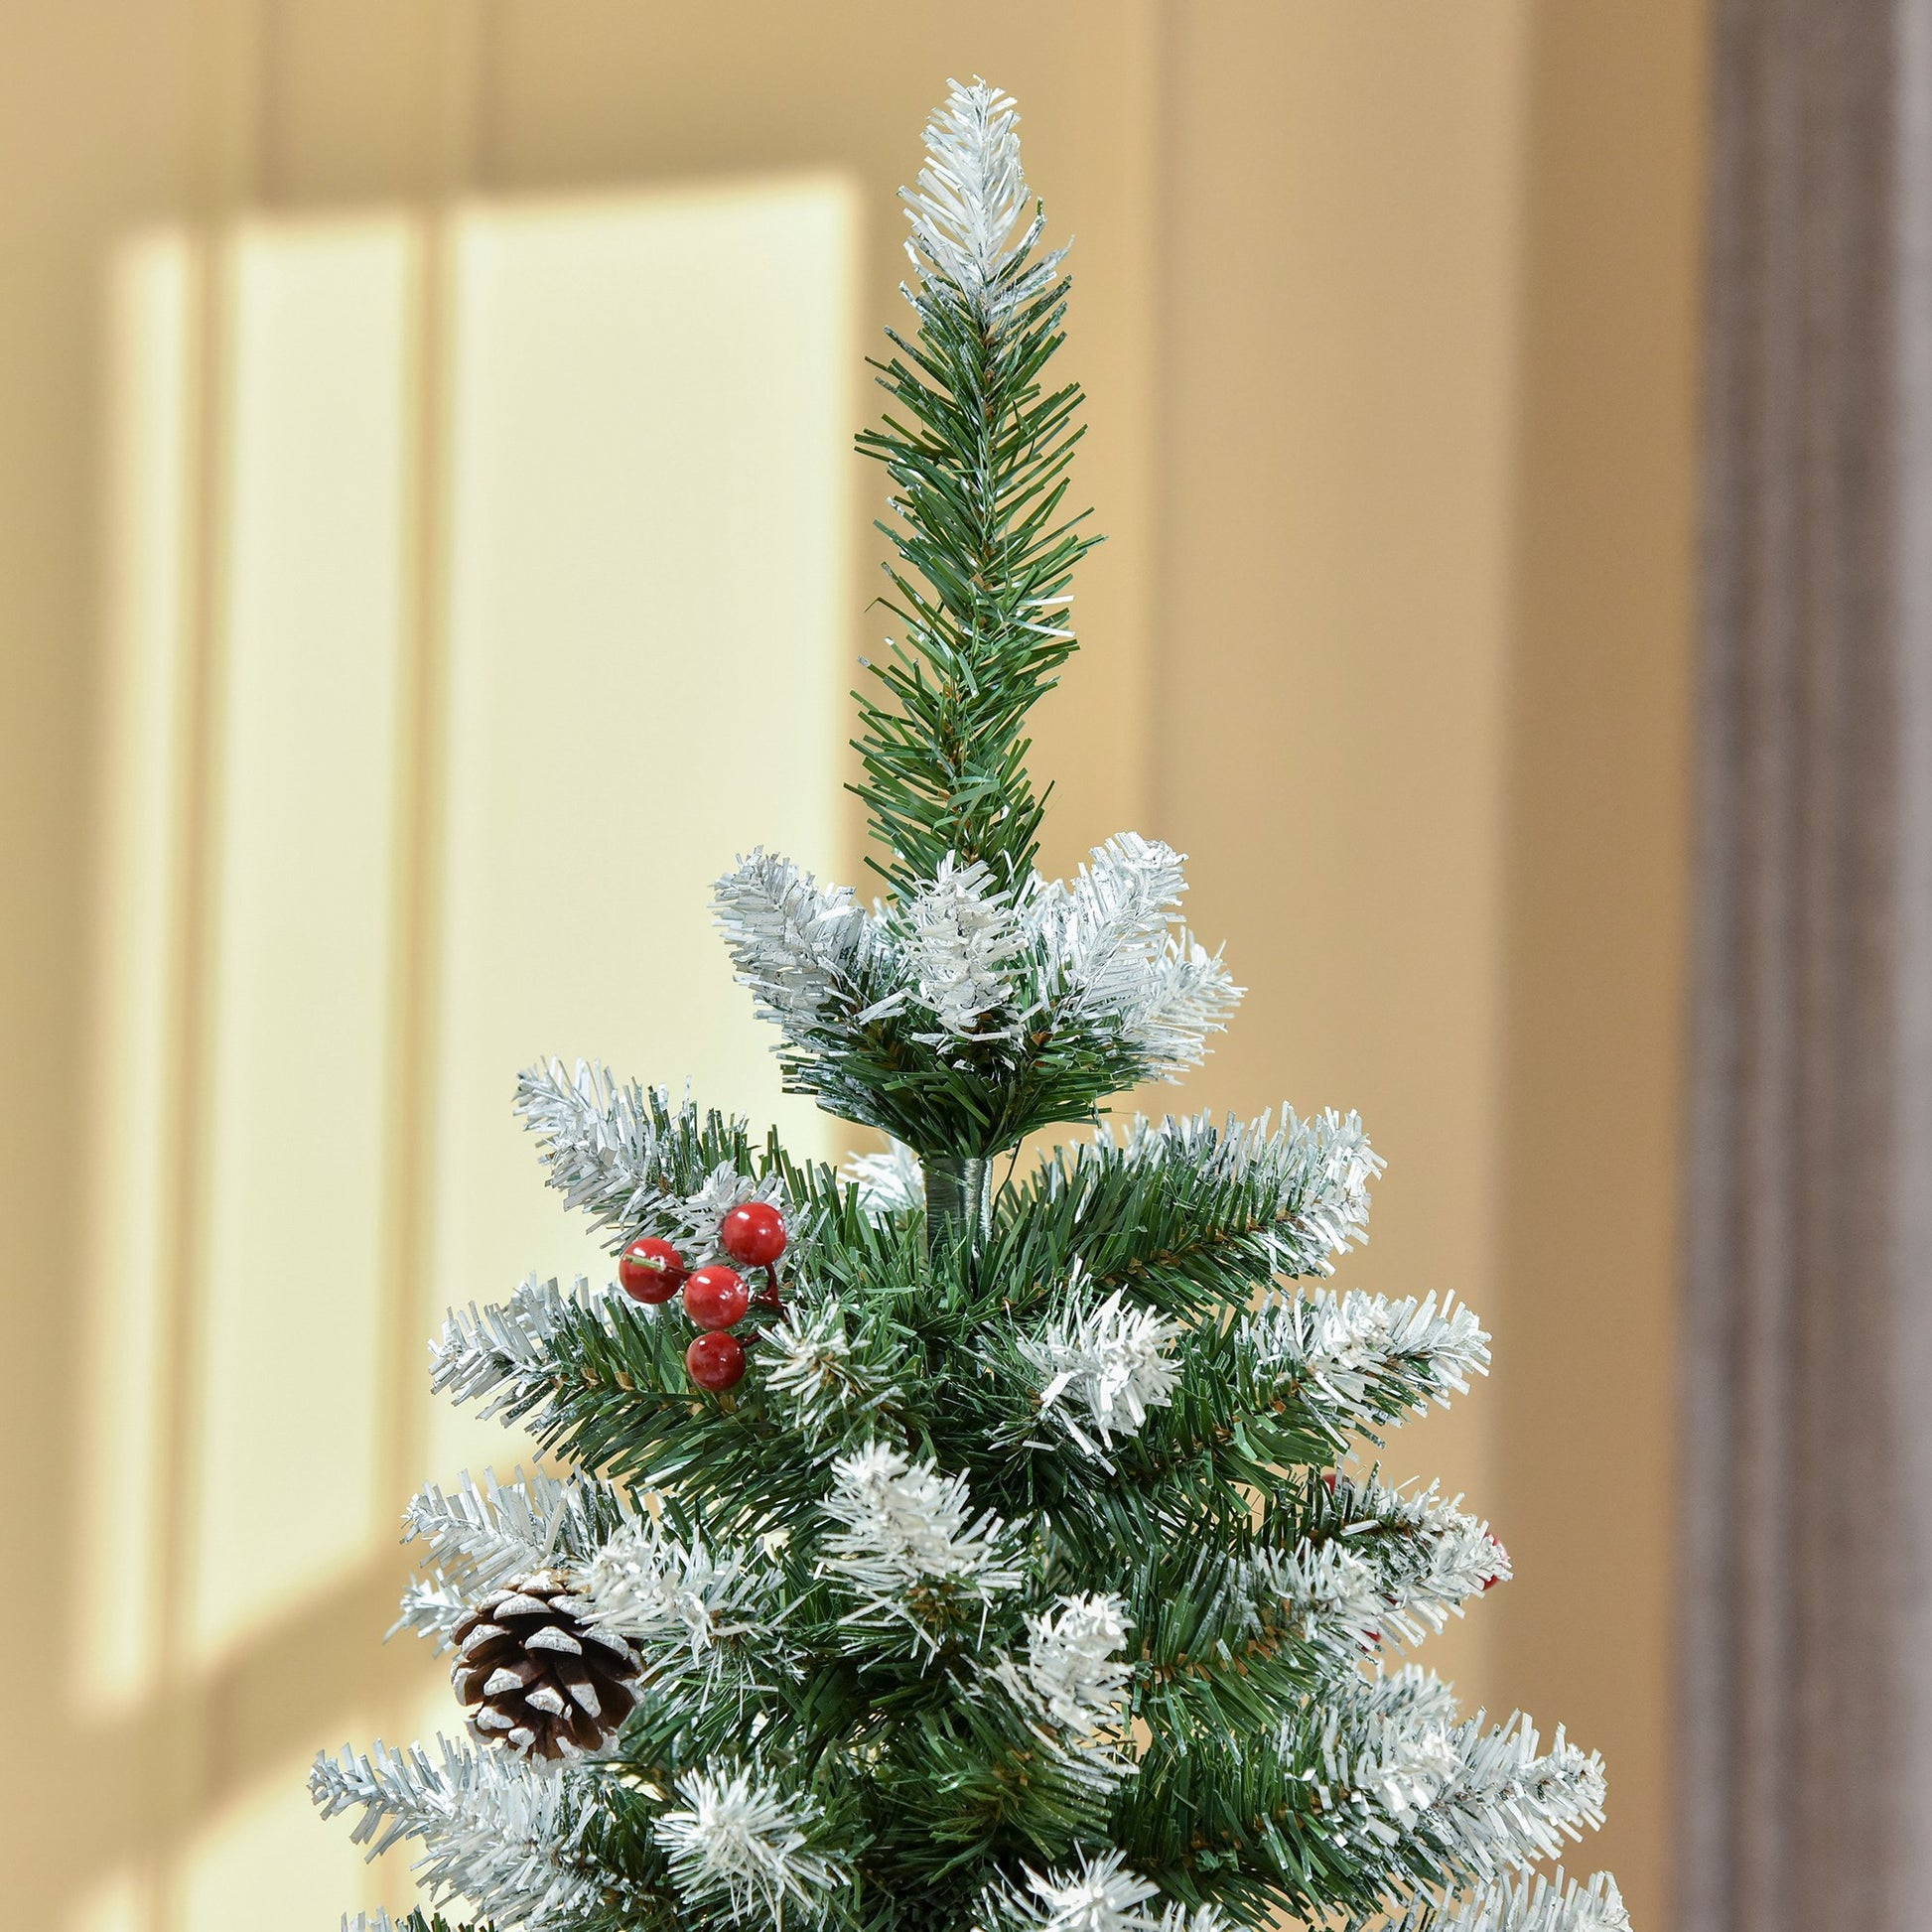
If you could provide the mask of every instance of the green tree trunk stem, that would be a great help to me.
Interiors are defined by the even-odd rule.
[[[991,1160],[978,1156],[935,1155],[924,1162],[928,1250],[935,1253],[966,1236],[973,1253],[982,1250],[990,1236],[992,1223]]]

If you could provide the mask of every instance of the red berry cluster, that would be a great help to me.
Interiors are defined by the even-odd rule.
[[[657,1237],[640,1237],[625,1248],[619,1262],[619,1283],[633,1299],[648,1304],[666,1303],[681,1291],[685,1311],[702,1331],[686,1348],[686,1371],[694,1385],[717,1394],[733,1388],[746,1374],[745,1345],[730,1332],[752,1306],[752,1292],[739,1272],[717,1263],[689,1272],[675,1246]],[[773,1269],[788,1245],[781,1213],[768,1202],[752,1201],[733,1208],[721,1223],[720,1242],[727,1254],[746,1267]],[[775,1275],[766,1296],[759,1298],[776,1305]]]

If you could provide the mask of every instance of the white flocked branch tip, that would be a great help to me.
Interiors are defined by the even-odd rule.
[[[1486,1883],[1560,1856],[1568,1844],[1602,1826],[1605,1780],[1601,1757],[1571,1744],[1560,1727],[1547,1752],[1540,1751],[1538,1731],[1520,1714],[1489,1727],[1480,1715],[1458,1722],[1451,1691],[1432,1674],[1410,1667],[1371,1678],[1337,1679],[1326,1702],[1284,1720],[1280,1742],[1289,1757],[1312,1742],[1318,1766],[1314,1794],[1322,1808],[1357,1820],[1371,1838],[1406,1837],[1425,1826],[1456,1866]]]
[[[763,1363],[762,1381],[767,1393],[810,1431],[844,1406],[842,1398],[854,1384],[853,1349],[843,1307],[837,1295],[830,1295],[810,1306],[792,1306],[787,1319],[773,1324],[762,1337],[770,1350]]]
[[[519,1074],[515,1111],[537,1140],[551,1186],[564,1194],[566,1205],[587,1212],[598,1225],[634,1224],[649,1219],[663,1199],[668,1151],[659,1118],[670,1120],[674,1135],[696,1125],[697,1109],[689,1094],[673,1109],[669,1089],[620,1081],[598,1062],[578,1060],[573,1070],[555,1057],[528,1067]]]
[[[1093,850],[1071,883],[1042,882],[1036,892],[1032,920],[1041,941],[1049,967],[1061,980],[1060,1006],[1071,1012],[1124,1010],[1147,999],[1149,974],[1156,968],[1185,888],[1181,857],[1166,844],[1123,832]]]
[[[1080,1449],[1102,1459],[1116,1438],[1138,1435],[1152,1409],[1169,1406],[1179,1375],[1173,1352],[1182,1331],[1180,1324],[1151,1310],[1132,1306],[1118,1290],[1094,1309],[1069,1308],[1036,1335],[1022,1337],[1018,1347],[1042,1377],[1038,1398],[1042,1412],[1060,1425]],[[1070,1291],[1077,1296],[1077,1278]]]
[[[456,1402],[481,1401],[487,1417],[539,1401],[555,1388],[556,1360],[551,1345],[576,1317],[588,1315],[609,1325],[608,1298],[579,1276],[568,1293],[553,1279],[530,1277],[503,1303],[450,1311],[440,1337],[431,1344],[431,1390]]]
[[[1208,954],[1176,921],[1185,885],[1182,857],[1163,843],[1123,832],[1093,850],[1071,884],[1037,882],[1026,907],[1028,929],[1042,957],[1047,1026],[1103,1027],[1118,1034],[1146,1060],[1151,1077],[1171,1078],[1202,1059],[1208,1033],[1222,1031],[1241,995],[1217,954]]]
[[[590,1810],[576,1773],[543,1766],[500,1750],[477,1750],[439,1739],[437,1756],[420,1743],[400,1752],[376,1742],[365,1755],[345,1747],[340,1758],[319,1755],[310,1775],[311,1796],[325,1817],[360,1809],[351,1840],[367,1846],[370,1860],[407,1841],[423,1847],[413,1867],[434,1901],[457,1895],[474,1903],[477,1916],[538,1932],[564,1927],[611,1903],[613,1890],[625,1889],[611,1873],[586,1870],[575,1856]]]
[[[1073,1863],[1041,1872],[1026,1866],[1020,1883],[989,1893],[980,1913],[982,1932],[994,1932],[994,1928],[1016,1928],[1018,1932],[1223,1932],[1225,1921],[1212,1904],[1189,1908],[1174,1900],[1160,1904],[1159,1888],[1131,1867],[1118,1850],[1097,1854],[1081,1853]]]
[[[1023,943],[1022,921],[1008,895],[997,888],[984,861],[962,867],[948,854],[933,880],[904,903],[904,967],[914,1001],[937,1022],[937,1034],[917,1035],[939,1045],[950,1040],[1011,1043],[1017,1036],[1026,1012],[1012,967]]]
[[[1308,1632],[1344,1653],[1388,1646],[1411,1649],[1442,1630],[1452,1615],[1510,1574],[1507,1555],[1483,1521],[1459,1509],[1460,1498],[1446,1498],[1434,1482],[1424,1489],[1398,1488],[1342,1477],[1333,1492],[1339,1525],[1335,1537],[1250,1560],[1253,1575],[1301,1615]]]
[[[805,1036],[854,1010],[878,932],[849,887],[819,887],[814,879],[790,861],[759,849],[715,882],[713,909],[741,983],[752,989],[761,1014],[791,1036]]]
[[[836,1293],[809,1299],[801,1296],[790,1303],[786,1318],[764,1329],[760,1345],[760,1379],[771,1410],[815,1447],[830,1435],[850,1440],[878,1413],[902,1407],[907,1399],[901,1379],[909,1367],[903,1344],[876,1336],[865,1317],[853,1318]]]
[[[548,1171],[549,1184],[564,1193],[567,1205],[584,1209],[600,1222],[639,1216],[657,1195],[661,1149],[648,1094],[639,1084],[619,1082],[599,1063],[579,1060],[573,1070],[554,1058],[523,1069],[518,1078],[516,1112],[536,1138]],[[668,1094],[660,1088],[656,1096],[667,1106]]]
[[[1103,1591],[1062,1596],[1056,1610],[1027,1617],[1029,1643],[1020,1674],[1047,1717],[1064,1729],[1080,1735],[1119,1724],[1133,1668],[1123,1655],[1131,1626],[1120,1597]]]
[[[1596,1872],[1586,1881],[1568,1877],[1560,1868],[1556,1873],[1528,1875],[1484,1887],[1442,1908],[1433,1898],[1419,1899],[1389,1932],[1630,1932],[1631,1923],[1614,1880],[1608,1872]]]
[[[925,1205],[923,1166],[913,1151],[895,1139],[884,1153],[853,1154],[845,1165],[842,1177],[858,1191],[861,1210],[875,1222],[905,1211],[922,1211]]]
[[[469,1591],[431,1578],[410,1583],[401,1595],[398,1617],[384,1636],[392,1637],[404,1629],[435,1641],[438,1650],[447,1648],[459,1626],[475,1606]]]
[[[861,1599],[861,1607],[843,1620],[854,1622],[903,1621],[922,1641],[934,1641],[907,1604],[910,1594],[921,1585],[946,1585],[965,1594],[987,1599],[1018,1587],[1022,1573],[1005,1526],[991,1510],[974,1516],[965,1475],[944,1475],[929,1461],[914,1463],[897,1449],[875,1443],[833,1463],[831,1488],[821,1507],[838,1527],[824,1542],[823,1572]]]
[[[785,1216],[788,1238],[798,1239],[780,1175],[756,1177],[726,1160],[702,1169],[692,1151],[702,1138],[699,1110],[688,1092],[675,1108],[668,1088],[619,1082],[597,1062],[578,1061],[573,1071],[555,1058],[524,1069],[519,1078],[516,1110],[536,1137],[551,1186],[564,1194],[566,1205],[586,1211],[597,1225],[621,1228],[626,1237],[642,1232],[673,1240],[689,1267],[701,1266],[721,1255],[720,1228],[725,1213],[749,1200],[767,1200]],[[749,1143],[749,1125],[739,1117],[727,1123],[727,1133]]]
[[[1394,1299],[1357,1293],[1298,1292],[1272,1301],[1241,1323],[1240,1340],[1260,1370],[1299,1381],[1304,1401],[1329,1412],[1339,1425],[1352,1428],[1396,1421],[1405,1409],[1422,1416],[1467,1390],[1471,1376],[1489,1371],[1489,1337],[1472,1311],[1449,1296]]]
[[[1332,1273],[1332,1257],[1366,1239],[1370,1186],[1385,1165],[1371,1147],[1359,1116],[1327,1110],[1305,1119],[1286,1106],[1245,1122],[1204,1113],[1152,1120],[1139,1115],[1120,1136],[1103,1124],[1086,1158],[1170,1169],[1205,1185],[1258,1187],[1272,1197],[1265,1211],[1263,1233],[1278,1275],[1301,1276]]]
[[[404,1515],[404,1541],[427,1545],[422,1561],[442,1585],[459,1586],[479,1596],[524,1573],[586,1558],[598,1543],[598,1517],[618,1514],[621,1507],[614,1492],[594,1478],[578,1475],[562,1480],[540,1469],[526,1474],[520,1468],[505,1482],[488,1469],[481,1486],[464,1470],[451,1491],[430,1483],[413,1498]]]
[[[1233,1566],[1242,1597],[1252,1602],[1266,1599],[1287,1609],[1303,1638],[1319,1643],[1351,1669],[1383,1639],[1387,1608],[1377,1565],[1338,1542],[1304,1543],[1291,1551],[1265,1554],[1241,1560]]]
[[[686,1652],[691,1663],[715,1676],[720,1649],[744,1639],[756,1639],[764,1658],[771,1660],[782,1615],[777,1581],[763,1564],[743,1549],[712,1550],[701,1538],[681,1542],[647,1516],[635,1516],[619,1527],[582,1569],[579,1584],[586,1621],[634,1642],[643,1650],[647,1671],[666,1648]]]
[[[925,290],[952,289],[989,325],[999,326],[1017,305],[1050,285],[1065,251],[1049,254],[1017,275],[1012,272],[1038,236],[1041,227],[1022,166],[1017,102],[1002,90],[977,78],[969,87],[950,80],[948,98],[932,115],[925,131],[926,160],[913,186],[900,190],[910,227],[906,248]]]
[[[780,1791],[752,1766],[722,1772],[694,1771],[677,1780],[677,1804],[655,1820],[652,1833],[667,1856],[677,1888],[695,1904],[725,1905],[735,1919],[768,1919],[774,1929],[782,1926],[786,1906],[803,1907],[814,1917],[826,1891],[849,1881],[839,1862],[812,1847],[807,1833],[820,1814],[812,1799]]]

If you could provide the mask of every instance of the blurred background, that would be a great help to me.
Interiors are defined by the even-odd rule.
[[[1579,1866],[1613,1865],[1639,1926],[1672,1925],[1679,1233],[1683,1212],[1708,23],[1693,1],[1090,0],[964,7],[576,0],[23,0],[0,9],[0,1270],[9,1304],[10,1598],[34,1665],[1,1765],[9,1923],[63,1932],[240,1932],[409,1901],[409,1877],[311,1818],[303,1775],[317,1748],[450,1726],[447,1679],[425,1649],[380,1644],[406,1565],[396,1521],[420,1480],[518,1459],[517,1443],[429,1403],[423,1345],[445,1306],[601,1263],[543,1187],[508,1106],[514,1070],[538,1055],[595,1056],[840,1152],[841,1130],[789,1099],[706,918],[707,882],[756,842],[853,879],[861,831],[840,790],[854,658],[878,647],[879,479],[848,452],[875,406],[862,361],[901,315],[898,187],[948,76],[983,74],[1020,96],[1029,175],[1075,253],[1068,367],[1091,396],[1080,482],[1109,537],[1078,586],[1084,652],[1037,717],[1052,869],[1127,826],[1189,852],[1192,919],[1250,990],[1233,1032],[1173,1106],[1359,1108],[1391,1166],[1346,1286],[1466,1297],[1496,1336],[1493,1378],[1395,1449],[1492,1520],[1518,1570],[1435,1658],[1497,1716],[1521,1705],[1607,1755],[1612,1822]]]

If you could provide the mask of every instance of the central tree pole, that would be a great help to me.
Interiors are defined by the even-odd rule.
[[[966,1236],[970,1253],[977,1255],[986,1245],[992,1231],[992,1163],[988,1157],[941,1155],[928,1158],[924,1164],[928,1253],[936,1253]]]

